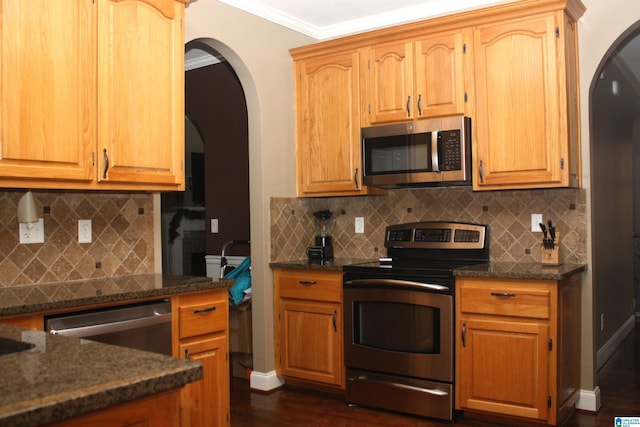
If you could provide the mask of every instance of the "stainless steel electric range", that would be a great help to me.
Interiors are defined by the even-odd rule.
[[[374,262],[344,266],[344,293],[346,388],[346,401],[351,403],[446,420],[453,420],[455,388],[454,379],[454,269],[489,262],[488,227],[484,225],[454,222],[417,222],[387,226],[385,236],[386,257]]]

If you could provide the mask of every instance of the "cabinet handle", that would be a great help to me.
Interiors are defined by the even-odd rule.
[[[189,350],[187,347],[184,351],[184,355],[186,360],[191,360],[190,353],[189,354]]]
[[[406,111],[407,109],[407,117],[411,117],[410,110],[410,105],[411,97],[410,94],[407,98]]]
[[[481,159],[479,162],[479,173],[480,183],[482,183],[484,182],[483,173],[483,162]]]
[[[317,284],[317,282],[312,280],[300,280],[299,282],[300,284],[305,286],[309,286]]]
[[[337,332],[337,311],[334,310],[333,319],[333,323],[334,331]]]
[[[466,323],[463,323],[462,326],[461,336],[462,342],[463,347],[466,347]]]
[[[515,293],[499,292],[491,292],[491,296],[500,297],[516,297],[516,295]]]
[[[211,306],[213,307],[210,307],[202,309],[194,309],[193,312],[195,314],[206,313],[211,312],[216,310],[216,306]]]
[[[104,162],[105,164],[103,174],[103,179],[106,179],[107,177],[107,172],[109,168],[109,160],[106,147],[103,150]]]
[[[357,189],[361,188],[360,187],[359,183],[358,178],[359,169],[357,167],[355,170],[354,176],[354,180],[356,188]]]
[[[418,97],[417,105],[419,116],[422,116],[421,103],[421,94],[419,94]]]

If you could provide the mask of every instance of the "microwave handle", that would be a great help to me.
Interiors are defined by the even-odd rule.
[[[440,148],[439,139],[439,132],[433,131],[435,132],[431,132],[431,150],[432,172],[440,172],[439,163]]]

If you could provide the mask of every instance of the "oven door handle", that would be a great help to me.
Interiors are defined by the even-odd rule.
[[[438,396],[447,396],[449,393],[445,391],[433,388],[426,388],[408,385],[395,382],[391,382],[380,380],[373,379],[369,378],[365,375],[360,375],[356,378],[350,377],[347,378],[348,380],[353,382],[357,381],[375,383],[383,384],[392,387],[415,391],[422,392]]]
[[[353,280],[349,280],[345,282],[345,285],[366,285],[383,286],[387,285],[398,286],[404,286],[416,288],[423,289],[438,291],[448,291],[451,289],[449,287],[441,284],[425,283],[405,280],[395,279],[355,279]]]

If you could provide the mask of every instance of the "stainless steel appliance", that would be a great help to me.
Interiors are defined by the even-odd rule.
[[[419,222],[387,226],[385,238],[388,256],[375,262],[344,266],[344,293],[346,388],[346,402],[453,421],[455,388],[454,379],[454,282],[453,269],[464,266],[485,263],[489,261],[488,230],[486,225],[449,222]]]
[[[369,127],[361,129],[362,141],[363,181],[365,185],[389,188],[421,186],[471,185],[471,119],[463,116],[455,116],[397,124]]]
[[[113,344],[167,355],[171,355],[171,305],[169,300],[156,301],[59,315],[53,315],[45,317],[46,328],[49,333],[88,339],[109,344]]]

